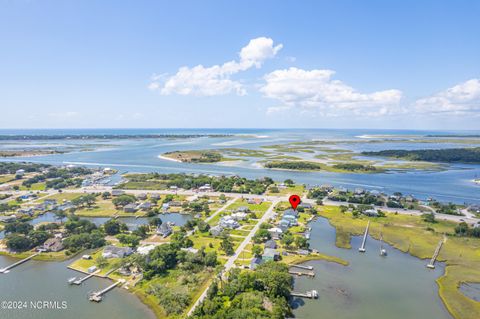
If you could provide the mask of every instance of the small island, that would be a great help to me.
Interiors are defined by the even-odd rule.
[[[383,172],[384,170],[376,167],[372,165],[366,165],[355,163],[338,163],[331,165],[327,165],[319,162],[307,161],[271,161],[264,164],[265,168],[280,169],[292,170],[309,171],[317,171],[322,170],[332,172],[362,173],[374,173]]]
[[[411,150],[387,150],[363,152],[360,154],[368,156],[376,156],[394,158],[403,159],[413,161],[443,162],[446,163],[466,163],[471,164],[480,163],[480,146],[475,148],[455,148],[451,149]]]
[[[189,150],[187,151],[176,151],[164,153],[162,157],[170,159],[177,161],[188,163],[214,163],[224,161],[233,160],[235,159],[223,157],[221,153],[216,151],[202,150],[201,151],[197,150]]]

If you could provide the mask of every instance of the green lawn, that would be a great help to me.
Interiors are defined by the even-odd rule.
[[[283,188],[278,187],[278,182],[277,184],[276,182],[275,187],[276,185],[279,191],[278,193],[275,193],[271,191],[272,186],[270,186],[265,195],[269,195],[282,196],[295,194],[301,197],[305,191],[305,187],[302,185],[296,185],[290,186]]]

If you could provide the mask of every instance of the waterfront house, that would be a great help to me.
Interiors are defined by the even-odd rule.
[[[144,202],[137,206],[138,209],[146,211],[151,209],[153,205],[151,204],[153,203],[148,202]]]
[[[33,216],[34,212],[34,209],[31,207],[27,208],[20,209],[19,208],[18,213],[27,215],[32,216]]]
[[[44,202],[45,205],[57,205],[57,200],[55,199],[45,199]]]
[[[166,237],[170,235],[173,231],[171,226],[170,226],[168,222],[164,222],[166,223],[162,223],[159,227],[158,226],[156,232],[159,236],[160,235],[165,238]]]
[[[135,213],[137,210],[137,205],[133,203],[127,205],[123,207],[124,212],[132,213]]]
[[[298,216],[299,213],[297,211],[290,208],[290,209],[285,210],[283,214],[284,217],[287,216],[299,217]]]
[[[170,207],[180,207],[182,206],[182,202],[180,201],[170,201],[169,204]]]
[[[75,205],[74,205],[70,203],[64,203],[66,204],[58,205],[56,208],[56,210],[64,212],[65,211],[67,211],[71,209],[75,208]]]
[[[105,247],[102,254],[102,257],[107,258],[123,258],[133,253],[133,250],[129,247],[119,247],[110,245]]]
[[[265,248],[262,256],[262,260],[265,261],[277,261],[280,259],[280,255],[278,251],[276,249],[266,248]]]
[[[361,195],[365,193],[365,190],[361,188],[357,188],[354,190],[354,194],[357,195]]]
[[[291,225],[296,225],[297,223],[297,218],[295,216],[289,215],[284,215],[282,219],[285,220],[289,221],[290,225],[293,226]]]
[[[64,249],[64,247],[61,239],[59,238],[48,238],[43,245],[41,249],[42,251],[51,252],[57,252],[63,249]]]
[[[411,195],[407,195],[405,198],[406,201],[409,202],[414,202],[415,200],[415,198]]]

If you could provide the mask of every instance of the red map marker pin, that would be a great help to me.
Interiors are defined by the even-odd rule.
[[[296,210],[297,206],[300,204],[301,200],[299,196],[297,195],[292,195],[289,197],[289,201],[294,210]]]

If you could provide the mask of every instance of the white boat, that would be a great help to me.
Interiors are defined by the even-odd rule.
[[[380,250],[380,256],[387,256],[387,251],[383,246],[383,234],[380,234],[380,243],[381,241]]]
[[[77,278],[75,277],[70,278],[68,279],[68,283],[71,285],[75,283],[73,282],[75,282]]]

